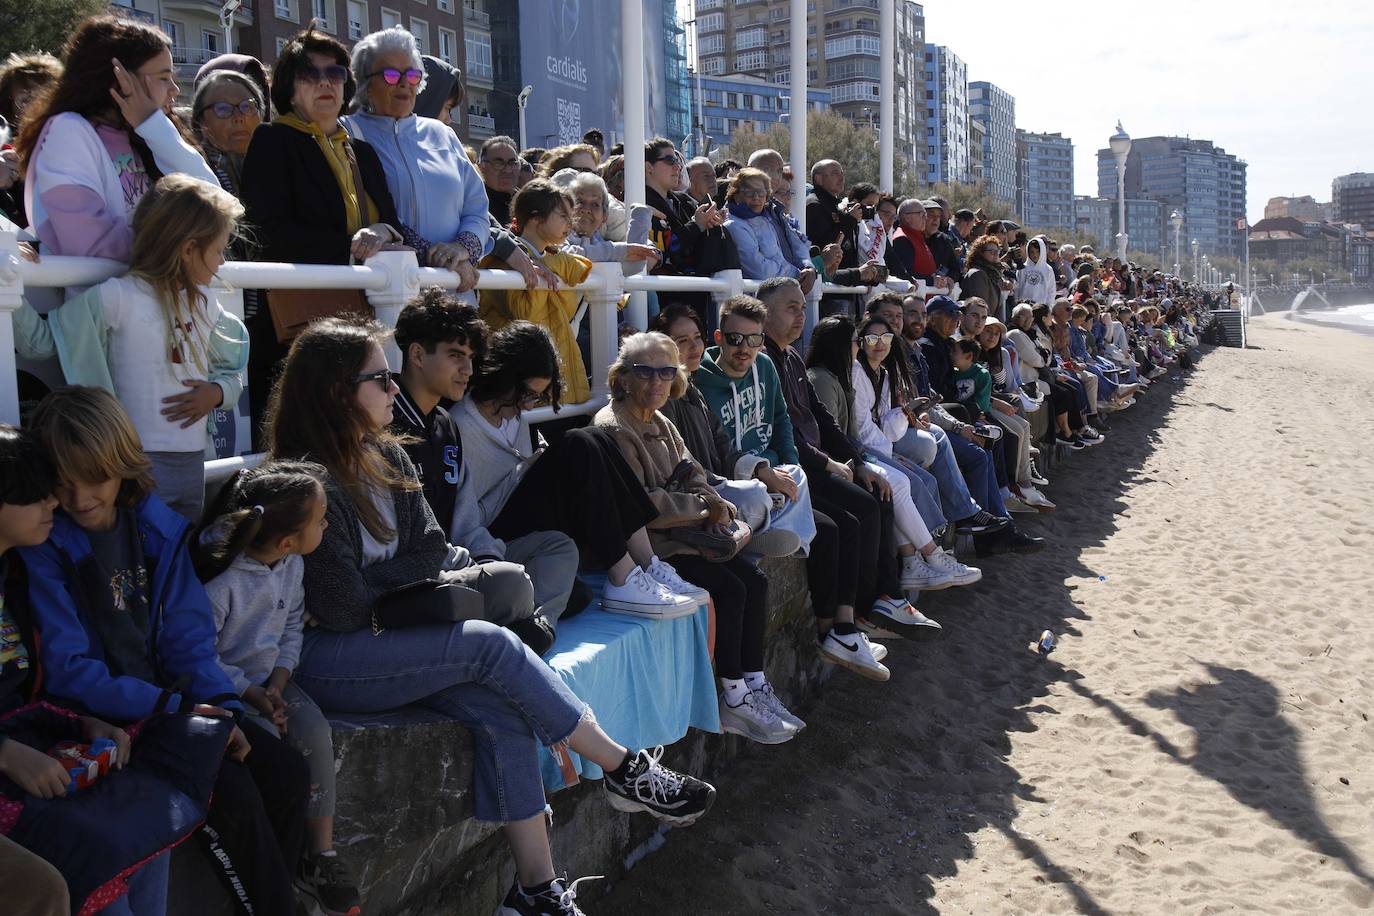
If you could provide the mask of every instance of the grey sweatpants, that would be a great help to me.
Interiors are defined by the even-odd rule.
[[[194,523],[200,520],[204,499],[204,451],[188,452],[164,452],[154,451],[146,453],[151,463],[156,493],[167,505]]]
[[[330,723],[315,702],[293,682],[289,681],[282,692],[287,714],[287,733],[281,736],[271,721],[247,704],[248,712],[259,725],[282,738],[306,758],[310,776],[310,786],[306,817],[325,817],[334,815],[336,804],[336,787],[335,764]]]

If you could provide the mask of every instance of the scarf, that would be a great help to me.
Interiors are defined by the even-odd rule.
[[[356,157],[349,134],[341,125],[327,137],[318,124],[303,119],[291,112],[277,116],[274,122],[294,129],[313,137],[324,155],[341,193],[345,210],[347,229],[350,237],[361,229],[378,221],[379,215],[376,206],[366,194],[365,189],[355,187],[354,172]]]

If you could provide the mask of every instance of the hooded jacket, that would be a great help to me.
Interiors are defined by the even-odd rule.
[[[707,350],[693,379],[710,408],[717,416],[737,451],[765,458],[773,465],[798,463],[798,456],[786,400],[783,393],[781,380],[773,363],[765,354],[760,353],[746,376],[734,380],[718,366],[719,346]]]
[[[734,241],[738,253],[743,275],[746,279],[763,280],[775,277],[799,277],[800,269],[789,261],[780,243],[780,234],[766,209],[756,214],[743,204],[735,203],[729,206],[729,217],[723,225]]]
[[[1056,290],[1056,278],[1052,267],[1048,262],[1048,246],[1046,236],[1039,235],[1030,240],[1027,246],[1027,258],[1025,264],[1016,272],[1015,297],[1017,301],[1030,301],[1039,304],[1053,304]],[[1030,245],[1036,245],[1039,249],[1038,260],[1031,260],[1030,253]]]
[[[445,103],[449,98],[455,85],[462,80],[461,70],[437,57],[425,55],[421,59],[426,76],[424,88],[416,99],[413,113],[419,117],[437,119]]]
[[[733,439],[725,430],[718,416],[710,407],[693,378],[682,397],[669,400],[660,410],[678,430],[692,456],[711,474],[738,480],[752,479],[760,467],[770,466],[768,460],[735,447]]]
[[[96,564],[88,534],[63,512],[56,513],[50,538],[43,545],[19,550],[28,569],[30,602],[38,619],[48,694],[118,723],[139,720],[158,712],[175,711],[201,702],[241,712],[239,693],[217,663],[215,626],[210,601],[195,574],[187,545],[191,524],[154,495],[148,495],[133,509],[148,571],[148,655],[157,683],[111,672],[92,616],[102,602],[90,573]]]
[[[233,559],[228,568],[206,584],[205,588],[211,604],[217,631],[217,651],[220,666],[240,693],[251,686],[264,684],[276,666],[294,671],[299,661],[304,629],[304,561],[300,555],[288,555],[272,567],[241,553]]]

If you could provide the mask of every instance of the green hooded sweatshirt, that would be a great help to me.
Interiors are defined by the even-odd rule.
[[[726,432],[739,451],[764,457],[771,465],[798,464],[799,460],[793,437],[792,425],[776,367],[765,353],[760,353],[746,376],[733,380],[718,366],[719,346],[707,350],[693,380],[712,411],[716,413]]]

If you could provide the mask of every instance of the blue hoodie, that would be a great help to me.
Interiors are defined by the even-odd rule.
[[[81,591],[81,567],[93,560],[91,543],[84,530],[63,512],[56,513],[49,540],[40,546],[19,550],[29,573],[29,602],[38,625],[47,693],[116,722],[138,721],[153,714],[206,703],[241,712],[238,693],[217,662],[215,623],[208,597],[194,571],[187,543],[191,524],[154,495],[146,496],[134,509],[149,577],[148,655],[162,683],[156,684],[134,677],[113,675],[105,660],[105,652],[88,617],[94,602]]]

